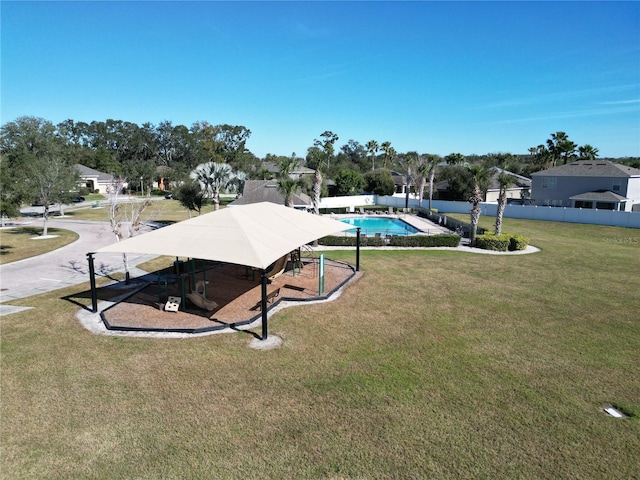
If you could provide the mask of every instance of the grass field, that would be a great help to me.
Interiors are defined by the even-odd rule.
[[[179,202],[175,200],[166,200],[162,198],[153,198],[150,206],[143,212],[142,219],[145,221],[156,221],[164,223],[171,223],[187,219],[190,217],[187,209],[181,206]],[[71,211],[66,209],[65,213],[66,216],[76,220],[109,221],[109,217],[108,200],[104,200],[99,203],[102,208],[83,208]],[[213,211],[213,205],[210,204],[203,207],[202,214]],[[193,217],[198,213],[192,212]]]
[[[66,229],[48,228],[48,235],[52,238],[39,238],[43,232],[43,227],[25,226],[26,227],[6,228],[0,230],[0,264],[8,263],[35,256],[52,251],[73,242],[78,239],[78,235],[74,232]]]
[[[207,479],[342,478],[637,478],[640,467],[640,275],[640,232],[630,229],[505,219],[504,231],[527,235],[542,252],[520,256],[479,255],[448,251],[362,251],[360,260],[365,275],[333,303],[297,307],[281,311],[270,322],[270,332],[283,338],[283,347],[265,352],[249,349],[250,334],[237,333],[182,340],[99,337],[84,330],[73,316],[79,307],[60,298],[86,291],[88,284],[17,302],[39,307],[0,318],[2,377],[0,472],[4,478],[111,478],[118,479],[199,478]],[[632,417],[618,420],[603,413],[602,406],[611,402]],[[332,257],[354,262],[354,252],[331,252]],[[493,219],[483,218],[489,228]]]

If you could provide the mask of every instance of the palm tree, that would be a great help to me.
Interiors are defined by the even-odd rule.
[[[380,147],[383,152],[384,152],[383,167],[385,170],[387,167],[387,163],[388,161],[392,161],[397,155],[397,153],[389,141],[387,141],[382,143]]]
[[[540,168],[545,169],[554,166],[554,161],[553,156],[546,146],[541,144],[536,147],[529,148],[529,151],[534,160],[534,163]]]
[[[466,160],[465,156],[460,153],[451,153],[445,157],[445,160],[448,165],[459,165],[464,164]]]
[[[299,161],[293,152],[290,158],[281,158],[279,161],[279,167],[278,190],[284,197],[284,204],[288,207],[293,207],[293,196],[300,185],[300,180],[292,178],[292,173],[299,165]]]
[[[472,188],[472,192],[468,200],[473,205],[470,214],[471,225],[470,240],[470,245],[474,246],[475,244],[477,229],[481,212],[479,205],[484,199],[483,196],[483,187],[486,187],[488,172],[484,165],[480,164],[473,164],[468,167],[468,170],[471,176]]]
[[[370,140],[366,145],[367,152],[371,155],[372,165],[372,171],[375,170],[375,157],[379,149],[379,146],[376,140]]]
[[[416,162],[415,169],[416,180],[418,185],[418,190],[419,206],[422,207],[422,203],[424,194],[424,190],[427,180],[429,173],[429,166],[425,155],[419,155]]]
[[[425,162],[428,167],[429,196],[429,203],[428,207],[431,212],[432,207],[432,203],[434,184],[435,173],[438,166],[442,159],[439,155],[428,154],[426,157],[426,162]],[[422,194],[420,198],[422,199]]]
[[[331,157],[334,152],[334,148],[333,144],[337,141],[339,137],[331,131],[326,131],[321,134],[324,140],[314,140],[314,146],[322,149],[326,155],[327,168],[329,166]],[[313,206],[314,214],[319,215],[320,211],[319,210],[323,179],[321,170],[322,164],[321,160],[316,167],[314,175],[312,190],[313,194]]]
[[[514,160],[513,155],[506,153],[504,154],[496,154],[488,156],[496,163],[496,168],[499,172],[498,176],[499,190],[498,204],[497,209],[494,235],[501,235],[503,214],[506,206],[507,198],[506,194],[509,187],[515,183],[515,178],[505,170]]]
[[[219,197],[220,191],[227,188],[233,177],[231,166],[225,163],[208,162],[197,166],[189,175],[200,182],[204,190],[210,192],[213,199],[214,206],[214,210],[219,210]]]
[[[588,144],[579,147],[578,150],[579,160],[594,160],[597,158],[599,151],[598,149]]]
[[[551,139],[547,139],[548,150],[552,156],[554,168],[557,164],[558,160],[562,159],[564,165],[569,161],[567,160],[574,158],[577,145],[573,142],[569,140],[568,136],[565,132],[559,131],[551,135]]]

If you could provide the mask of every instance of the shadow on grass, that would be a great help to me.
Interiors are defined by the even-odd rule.
[[[36,236],[41,236],[43,233],[43,227],[24,226],[20,226],[7,231],[2,234],[7,235],[21,236],[25,235]],[[61,230],[58,228],[52,227],[48,227],[48,234],[60,234]]]

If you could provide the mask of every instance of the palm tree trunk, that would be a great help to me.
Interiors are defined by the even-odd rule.
[[[470,201],[472,204],[472,208],[470,214],[471,225],[470,238],[470,245],[475,247],[475,243],[477,234],[477,228],[481,214],[481,211],[479,205],[482,200],[482,192],[477,184],[474,187],[472,195]]]
[[[496,216],[495,231],[495,235],[500,235],[501,233],[503,216],[506,205],[506,189],[501,189],[500,195],[498,201],[497,211]]]
[[[432,169],[429,175],[429,202],[428,206],[430,212],[432,209],[432,204],[433,190],[435,173],[435,169]]]
[[[323,178],[320,169],[315,169],[312,192],[313,190],[313,206],[314,214],[318,215],[320,214],[319,209]]]

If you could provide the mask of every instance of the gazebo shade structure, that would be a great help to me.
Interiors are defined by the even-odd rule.
[[[252,267],[263,270],[263,303],[266,295],[266,281],[265,270],[278,259],[303,245],[325,236],[353,228],[351,225],[335,220],[267,202],[230,207],[171,225],[100,248],[95,253],[131,253],[161,255],[218,261]],[[266,338],[266,304],[263,309],[263,338]],[[91,262],[93,254],[88,254]],[[92,288],[94,281],[92,276]]]

